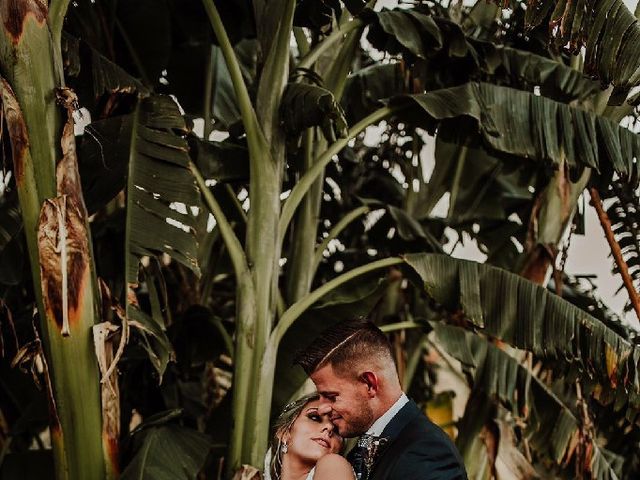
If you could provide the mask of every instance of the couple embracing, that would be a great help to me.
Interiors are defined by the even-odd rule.
[[[390,347],[385,335],[372,323],[363,319],[340,324],[327,330],[308,348],[298,356],[297,363],[301,365],[315,384],[317,393],[303,397],[287,405],[276,421],[269,451],[265,463],[265,478],[275,480],[465,480],[467,476],[460,456],[452,442],[442,430],[430,421],[402,391]],[[344,438],[358,437],[357,445],[343,458]]]

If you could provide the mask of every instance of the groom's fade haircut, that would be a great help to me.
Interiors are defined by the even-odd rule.
[[[383,365],[395,368],[395,364],[390,344],[384,333],[370,321],[364,318],[359,318],[340,323],[328,328],[323,332],[304,350],[298,353],[294,362],[300,365],[308,375],[328,364],[340,375],[345,376],[352,374],[358,375],[358,368],[375,360],[379,360]]]

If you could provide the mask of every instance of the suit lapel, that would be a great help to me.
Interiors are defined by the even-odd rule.
[[[406,425],[418,415],[420,414],[420,410],[413,400],[409,400],[398,412],[391,420],[384,429],[382,436],[389,438],[389,443],[393,442],[399,435]]]
[[[373,480],[377,478],[376,474],[384,470],[383,466],[393,460],[394,455],[386,456],[387,452],[393,449],[393,445],[398,439],[405,428],[420,412],[418,406],[410,399],[391,420],[384,429],[382,436],[388,438],[387,443],[378,455],[372,468],[369,478]]]

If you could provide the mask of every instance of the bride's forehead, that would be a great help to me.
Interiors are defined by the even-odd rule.
[[[305,412],[313,411],[317,411],[319,406],[321,403],[320,399],[316,399],[318,400],[313,400],[307,403],[303,409],[302,411]]]

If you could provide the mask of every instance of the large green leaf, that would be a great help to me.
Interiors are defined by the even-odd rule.
[[[163,425],[161,426],[151,426],[136,434],[143,437],[134,456],[121,475],[121,480],[194,480],[204,464],[211,445],[208,437],[196,431],[173,425]]]
[[[87,107],[93,111],[95,104],[99,104],[104,95],[121,94],[129,94],[144,97],[150,94],[149,89],[118,65],[103,55],[97,50],[84,41],[64,33],[62,40],[62,48],[67,78],[78,95],[81,105]],[[112,98],[108,105],[102,105],[112,110],[115,104]],[[94,112],[98,114],[103,112]]]
[[[422,113],[422,118],[416,114],[416,109],[408,113],[407,117],[433,131],[441,121],[457,118],[466,119],[474,126],[482,141],[487,147],[501,153],[544,162],[557,166],[565,154],[571,166],[590,167],[597,171],[608,172],[612,170],[634,186],[638,180],[638,163],[633,159],[640,157],[640,137],[626,128],[619,126],[606,118],[531,93],[485,83],[470,82],[461,86],[438,90],[419,95],[404,95],[391,100],[393,104],[413,103]],[[461,142],[467,134],[458,128],[454,133]]]
[[[140,103],[134,117],[130,148],[127,194],[127,214],[125,234],[125,272],[126,284],[131,288],[138,285],[139,262],[142,257],[158,255],[164,253],[199,274],[194,218],[190,211],[192,207],[200,207],[200,195],[188,165],[190,160],[186,138],[187,128],[175,102],[170,97],[156,96],[147,98]],[[144,345],[161,377],[172,354],[171,345],[165,334],[163,318],[157,315],[150,317],[127,295],[126,314],[143,333]],[[176,205],[182,205],[182,213],[176,209]]]
[[[525,432],[535,450],[554,460],[558,464],[573,454],[571,442],[577,434],[580,424],[572,408],[566,405],[543,383],[516,359],[478,335],[450,325],[434,324],[437,341],[448,353],[461,362],[472,374],[472,382],[473,394],[482,393],[486,398],[498,402],[512,411],[515,418],[523,419],[526,423]],[[616,479],[619,475],[605,459],[599,446],[593,441],[593,455],[591,463],[595,479]]]
[[[475,47],[483,61],[480,69],[482,73],[493,79],[498,80],[500,84],[507,85],[515,88],[533,91],[535,86],[539,86],[541,95],[559,101],[566,103],[573,100],[583,100],[601,91],[601,85],[584,74],[558,61],[526,51],[508,47],[496,46],[492,43],[474,42]]]
[[[611,396],[614,392],[629,403],[629,410],[636,413],[640,403],[640,382],[638,375],[639,349],[595,318],[542,287],[514,274],[494,267],[435,254],[408,254],[404,258],[420,277],[427,295],[440,306],[448,311],[461,313],[479,332],[501,340],[518,348],[533,352],[537,357],[551,360],[561,374],[570,368],[581,373],[586,390],[590,392],[598,385],[602,386],[601,400]]]
[[[571,52],[578,53],[582,47],[586,47],[585,56],[585,73],[598,77],[603,85],[613,84],[617,89],[613,96],[620,103],[626,96],[628,91],[640,82],[640,24],[622,0],[583,0],[579,1],[557,0],[528,0],[525,21],[531,27],[538,25],[548,18],[552,38],[556,48],[563,48],[568,45]]]
[[[381,106],[381,100],[406,91],[404,87],[403,70],[401,63],[390,63],[386,64],[374,64],[353,73],[347,78],[344,93],[342,97],[342,103],[350,123],[352,124],[363,118]]]
[[[408,52],[416,57],[425,58],[429,55],[443,46],[442,32],[432,17],[411,9],[396,9],[392,10],[385,10],[375,13],[371,12],[363,17],[369,20],[370,24],[369,31],[367,38],[375,48],[387,51],[392,54],[397,54],[403,52]]]
[[[188,208],[200,206],[200,195],[195,181],[188,167],[190,160],[186,138],[187,128],[175,102],[168,96],[155,96],[142,101],[136,113],[131,140],[127,194],[127,251],[129,268],[126,273],[128,283],[137,283],[139,257],[147,255],[167,254],[198,274],[197,249],[193,228],[193,217]],[[186,213],[181,213],[171,206],[176,203],[186,205]]]
[[[79,170],[82,181],[83,194],[89,214],[93,214],[102,208],[120,192],[126,186],[127,171],[129,159],[129,151],[131,143],[131,133],[133,126],[133,115],[121,115],[95,121],[85,127],[84,134],[76,140],[77,145]]]
[[[207,141],[199,138],[194,135],[190,135],[188,139],[191,156],[203,175],[207,179],[214,179],[221,182],[244,181],[248,181],[249,177],[249,156],[247,147],[231,141],[227,140],[219,142],[215,141]]]

